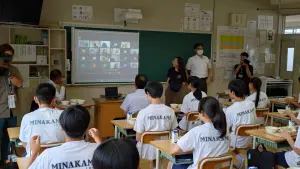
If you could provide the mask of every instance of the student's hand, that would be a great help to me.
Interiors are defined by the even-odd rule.
[[[31,152],[33,156],[37,156],[40,150],[40,136],[33,136],[30,141],[30,146]]]
[[[284,111],[284,114],[288,115],[290,117],[294,116],[293,112],[291,110],[288,110]]]
[[[280,136],[286,139],[288,139],[292,136],[287,132],[283,132],[279,134],[281,135]]]
[[[288,98],[286,98],[285,101],[287,104],[290,104],[294,101],[292,99]]]
[[[62,79],[60,85],[63,86],[65,86],[64,81]]]
[[[96,143],[101,143],[102,142],[99,136],[99,133],[97,129],[95,128],[91,128],[89,131],[89,135],[94,139]]]

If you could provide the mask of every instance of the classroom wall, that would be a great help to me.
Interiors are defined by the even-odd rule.
[[[119,28],[120,24],[115,24],[113,20],[113,11],[115,7],[120,8],[135,8],[142,9],[143,17],[139,24],[129,24],[128,29],[156,30],[181,32],[181,25],[184,13],[183,12],[185,3],[200,3],[202,10],[213,10],[215,15],[214,19],[213,36],[213,52],[215,53],[217,26],[229,25],[229,13],[245,13],[247,16],[247,20],[256,20],[258,15],[274,15],[274,28],[276,28],[278,15],[275,11],[262,10],[258,11],[255,9],[260,8],[268,8],[272,7],[269,0],[214,0],[201,0],[139,0],[108,0],[74,0],[70,1],[64,0],[44,0],[40,24],[49,24],[56,25],[60,22],[77,22],[72,20],[71,15],[72,13],[71,8],[73,4],[82,5],[89,5],[93,6],[94,16],[94,20],[86,23],[93,24],[101,24]],[[78,86],[74,87],[67,87],[67,98],[81,98],[87,100],[88,102],[92,102],[91,98],[99,97],[101,93],[104,94],[104,86]],[[208,86],[208,94],[215,96],[216,92],[220,92],[227,88],[228,80],[217,80]],[[122,93],[131,93],[134,89],[134,85],[127,85],[125,86],[121,86],[119,90]],[[266,75],[274,75],[274,64],[272,68],[267,66],[265,71]],[[32,89],[23,89],[23,94],[26,90],[27,96],[33,96]],[[275,44],[272,50],[276,52],[276,46]],[[25,102],[23,105],[27,105]],[[27,109],[30,106],[26,106]]]

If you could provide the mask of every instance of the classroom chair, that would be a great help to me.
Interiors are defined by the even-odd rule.
[[[147,131],[143,133],[141,137],[141,149],[140,156],[142,155],[143,145],[146,144],[150,144],[150,142],[156,140],[157,137],[164,137],[164,136],[169,138],[170,136],[170,131]]]
[[[188,132],[190,128],[190,127],[189,123],[190,124],[189,122],[197,120],[199,116],[199,112],[191,112],[189,113],[188,113],[186,117],[187,121],[187,123],[186,128]]]
[[[235,135],[238,136],[251,136],[245,132],[248,130],[258,130],[260,126],[260,124],[241,124],[237,126],[235,130]],[[241,154],[243,150],[244,151],[247,151],[250,147],[251,149],[251,145],[247,146],[249,147],[242,148],[230,147],[230,151],[231,151],[237,154]],[[247,160],[246,160],[247,158],[245,157],[246,166],[247,168]],[[237,140],[237,137],[236,138]]]
[[[65,143],[51,143],[47,144],[41,144],[40,149],[39,155],[40,154],[44,151],[49,148],[58,147],[56,146],[60,146]]]
[[[202,158],[198,164],[198,169],[211,169],[215,168],[222,169],[232,169],[233,167],[233,159],[232,155],[225,155],[227,156],[210,157]],[[225,163],[226,165],[226,166],[224,165]]]
[[[263,109],[256,109],[256,116],[259,118],[267,118],[266,115],[266,113],[269,113],[269,108],[265,108]],[[265,123],[260,124],[264,126],[267,124]]]

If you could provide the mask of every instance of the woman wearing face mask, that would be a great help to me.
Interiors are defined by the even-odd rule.
[[[174,103],[177,104],[181,104],[184,96],[188,93],[187,88],[185,84],[187,80],[187,76],[186,76],[184,60],[180,57],[176,57],[173,61],[172,64],[172,68],[169,69],[167,75],[167,86],[168,84],[165,94],[165,101],[166,105],[169,105]]]
[[[189,59],[186,66],[187,71],[190,76],[196,76],[201,79],[203,79],[206,83],[204,92],[207,93],[207,84],[210,83],[211,79],[211,65],[210,61],[207,56],[205,56],[203,55],[204,51],[203,48],[204,48],[203,44],[199,43],[198,43],[194,45],[194,50],[196,54],[190,58]]]

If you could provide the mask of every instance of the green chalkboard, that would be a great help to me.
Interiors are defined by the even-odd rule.
[[[172,64],[172,60],[177,56],[183,57],[186,62],[194,53],[193,47],[195,43],[202,43],[204,46],[204,54],[210,58],[211,52],[211,34],[187,33],[170,32],[152,31],[125,30],[89,28],[76,27],[75,29],[103,30],[108,31],[134,32],[140,32],[139,43],[139,47],[140,51],[139,58],[139,72],[148,76],[148,79],[153,80],[164,82],[167,80],[166,75],[168,70]],[[68,56],[68,59],[72,59],[71,48],[71,27],[65,27],[67,30]],[[71,73],[68,73],[68,83],[72,82],[71,81]]]

